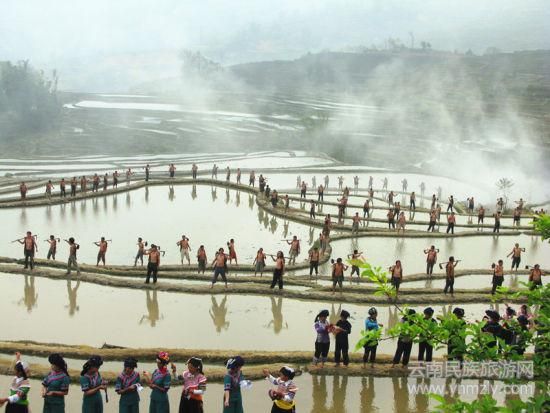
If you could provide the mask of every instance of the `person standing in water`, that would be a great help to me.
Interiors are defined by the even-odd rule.
[[[206,251],[204,245],[200,245],[200,246],[197,252],[198,270],[199,275],[200,273],[204,274],[206,269],[207,257]]]
[[[275,263],[275,266],[273,274],[273,279],[270,288],[273,289],[278,284],[279,290],[283,289],[283,278],[285,266],[285,261],[284,256],[282,251],[278,251],[275,259],[272,255],[272,258]]]
[[[214,271],[211,286],[211,290],[216,282],[217,282],[218,276],[222,276],[221,277],[225,284],[225,288],[227,288],[227,280],[226,276],[227,262],[228,256],[224,253],[224,249],[220,248],[217,253],[212,264]]]
[[[309,218],[314,220],[316,218],[315,213],[315,208],[316,210],[315,203],[312,199],[310,202],[310,207]]]
[[[297,236],[293,236],[293,238],[291,241],[287,240],[287,244],[290,245],[289,256],[289,265],[297,263],[296,262],[296,258],[300,253],[300,242],[297,238]]]
[[[266,264],[265,262],[266,258],[266,254],[264,253],[263,248],[259,248],[259,249],[253,262],[253,264],[255,268],[254,276],[256,276],[259,271],[260,273],[261,278],[263,276],[263,272],[265,268]]]
[[[217,179],[217,175],[218,167],[215,163],[212,168],[211,179]]]
[[[32,235],[31,231],[27,231],[25,237],[17,240],[17,241],[24,246],[24,256],[25,260],[24,265],[24,269],[28,269],[30,264],[30,269],[33,270],[34,268],[34,260],[35,252],[38,252],[38,246],[36,242],[36,237]]]
[[[541,269],[539,264],[535,264],[533,268],[530,270],[529,279],[529,283],[531,283],[530,289],[532,290],[539,287],[542,287],[542,276],[544,275]]]
[[[174,178],[175,176],[176,167],[175,166],[172,162],[169,166],[169,176],[170,178]]]
[[[500,232],[500,228],[501,212],[499,211],[495,214],[493,214],[494,218],[494,222],[493,233],[498,233]]]
[[[94,242],[95,245],[99,247],[99,249],[97,257],[97,261],[96,265],[97,267],[101,261],[105,267],[106,261],[106,254],[108,246],[108,242],[104,239],[106,238],[102,236],[99,242]]]
[[[357,234],[359,231],[359,226],[361,219],[358,212],[356,212],[354,216],[352,218],[352,233],[353,233]]]
[[[504,275],[503,260],[498,260],[498,262],[495,266],[494,262],[492,265],[493,273],[492,286],[491,295],[494,295],[496,292],[498,287],[502,286],[504,279]]]
[[[124,360],[123,370],[117,377],[115,381],[115,392],[120,395],[119,408],[119,413],[139,413],[139,404],[140,400],[139,393],[140,389],[142,389],[140,381],[140,374],[136,371],[137,365],[137,360],[131,357]]]
[[[395,264],[389,268],[391,275],[391,283],[394,287],[396,291],[396,298],[397,298],[399,290],[399,288],[403,278],[403,268],[400,260],[397,260]]]
[[[318,268],[320,256],[319,248],[317,247],[312,247],[314,248],[310,250],[309,255],[309,265],[310,263],[309,273],[310,279],[312,275],[314,270],[315,270],[315,275],[318,276]]]
[[[456,262],[453,256],[451,256],[446,264],[446,283],[444,289],[444,294],[448,294],[447,293],[448,290],[452,296],[454,293],[455,267],[457,266],[458,262],[457,260]],[[440,264],[440,268],[441,266],[443,264]]]
[[[50,235],[49,239],[45,241],[49,243],[49,249],[47,255],[47,259],[49,260],[50,258],[54,260],[55,260],[58,239],[53,235]]]
[[[70,196],[73,197],[77,196],[76,195],[77,184],[77,180],[76,177],[73,177],[70,182],[71,190]]]
[[[481,204],[480,207],[478,209],[478,220],[477,222],[478,226],[478,230],[482,230],[482,227],[484,222],[485,210],[483,206]]]
[[[250,172],[249,179],[249,186],[255,187],[255,180],[256,180],[255,176],[255,172],[253,170]]]
[[[454,212],[451,212],[451,214],[447,216],[447,218],[448,224],[446,233],[448,234],[450,231],[453,235],[454,233],[454,229],[456,221],[456,218]]]
[[[416,205],[415,200],[416,202],[416,196],[414,190],[410,195],[410,209],[411,211],[415,211],[416,209]]]
[[[21,200],[25,200],[26,199],[26,195],[28,191],[28,188],[25,182],[22,182],[19,187],[20,192]]]
[[[230,180],[231,175],[231,171],[228,165],[226,168],[226,182],[229,182]]]
[[[153,283],[156,283],[157,281],[158,270],[160,265],[160,252],[155,244],[151,244],[150,249],[144,251],[144,255],[148,255],[148,262],[146,279],[145,284],[149,284],[151,276],[153,277]]]
[[[145,245],[141,237],[139,237],[137,241],[138,250],[136,255],[135,258],[134,267],[137,266],[137,261],[140,260],[141,264],[142,267],[143,265],[143,257],[145,250]]]
[[[344,277],[344,273],[348,268],[348,266],[344,265],[342,261],[342,258],[337,258],[336,262],[333,267],[333,273],[332,294],[335,294],[335,290],[336,284],[338,284],[340,288],[340,292],[342,292],[343,286]]]
[[[67,270],[66,275],[70,275],[73,266],[75,267],[77,271],[77,275],[80,275],[80,269],[79,265],[77,261],[77,250],[79,249],[80,245],[76,243],[74,238],[72,237],[71,237],[67,240],[63,240],[69,244],[69,256],[67,266]]]
[[[60,197],[66,197],[66,183],[64,178],[62,178],[59,184],[60,190]]]
[[[231,240],[227,243],[229,254],[229,263],[232,264],[232,261],[235,260],[235,265],[238,265],[237,258],[237,256],[235,248],[235,243],[234,239],[229,239]]]
[[[184,264],[184,259],[188,260],[188,265],[190,265],[190,257],[189,253],[191,249],[189,242],[189,238],[182,234],[182,238],[175,244],[179,247],[180,251],[181,261],[182,267]]]
[[[437,261],[437,252],[438,254],[439,250],[438,248],[437,250],[433,244],[429,249],[424,249],[424,254],[426,254],[426,261],[427,265],[426,274],[428,275],[432,275],[433,273],[433,268],[435,264]]]
[[[400,229],[401,230],[403,235],[404,235],[406,223],[406,219],[405,214],[404,212],[400,212],[398,220],[397,234],[399,234]]]
[[[512,257],[512,260],[511,271],[513,271],[515,266],[516,273],[519,268],[519,267],[521,260],[521,253],[526,251],[526,249],[524,248],[520,248],[519,244],[517,242],[511,252],[506,256],[508,257]]]
[[[193,162],[192,166],[191,171],[192,169],[192,179],[196,180],[197,178],[198,167],[195,162],[194,164]]]

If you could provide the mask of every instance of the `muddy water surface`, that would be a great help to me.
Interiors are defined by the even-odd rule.
[[[275,297],[232,295],[196,295],[111,288],[74,281],[57,281],[29,276],[0,274],[0,309],[3,314],[17,314],[17,317],[6,317],[3,322],[4,330],[3,337],[7,340],[33,340],[41,342],[62,342],[66,344],[87,344],[101,347],[104,343],[128,347],[153,347],[164,346],[172,348],[262,350],[268,351],[287,350],[313,350],[315,338],[313,323],[317,312],[325,308],[331,312],[331,321],[335,323],[342,308],[349,311],[353,317],[350,341],[352,347],[358,340],[369,306],[365,305],[311,302]],[[379,322],[388,328],[399,322],[399,315],[393,307],[378,306]],[[464,306],[467,319],[480,319],[488,305],[470,304]],[[383,340],[379,346],[378,353],[393,354],[395,347],[393,340]],[[432,305],[438,314],[452,312],[452,306]],[[500,306],[496,309],[503,313],[504,307]],[[424,306],[416,306],[418,311]],[[56,326],[63,326],[62,331]]]

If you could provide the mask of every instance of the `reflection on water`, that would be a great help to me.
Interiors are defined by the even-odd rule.
[[[24,275],[24,295],[22,299],[17,304],[24,305],[29,313],[37,306],[38,295],[35,288],[35,276],[30,276]]]
[[[197,187],[194,183],[192,186],[191,195],[191,196],[194,201],[197,197]]]
[[[227,330],[230,324],[229,321],[226,321],[227,313],[227,296],[224,297],[219,305],[218,305],[216,297],[212,295],[211,300],[212,305],[209,311],[210,316],[214,324],[216,330],[219,334],[223,330]]]
[[[276,298],[274,297],[270,297],[271,303],[271,308],[273,316],[273,320],[271,320],[267,326],[269,328],[273,325],[273,330],[275,334],[279,334],[283,327],[288,329],[288,323],[284,322],[283,326],[283,319],[282,306],[283,300],[280,296]]]
[[[159,306],[157,295],[157,291],[155,290],[151,291],[146,289],[146,302],[147,314],[142,316],[139,322],[141,325],[144,321],[148,321],[151,327],[155,327],[158,321],[163,317],[160,315]]]
[[[80,286],[80,280],[76,281],[76,284],[74,288],[72,286],[72,282],[71,280],[67,280],[67,290],[69,301],[69,305],[67,306],[69,310],[69,316],[74,316],[75,312],[79,310],[79,306],[77,304],[77,293],[78,289]]]

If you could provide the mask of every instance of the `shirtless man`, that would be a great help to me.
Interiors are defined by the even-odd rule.
[[[426,254],[426,261],[427,265],[426,274],[428,275],[432,275],[433,273],[433,268],[435,264],[437,261],[437,252],[438,254],[439,250],[438,248],[437,250],[433,244],[429,249],[424,249],[424,254]]]
[[[494,233],[498,233],[500,232],[500,228],[501,212],[499,211],[495,214],[493,214],[495,222],[494,220],[493,234]]]
[[[363,252],[359,252],[356,248],[352,254],[348,254],[346,258],[353,260],[363,260],[364,262],[365,258],[362,256]],[[351,278],[356,273],[359,278],[360,276],[360,270],[358,266],[352,264],[352,270],[350,276]]]
[[[455,261],[454,257],[452,256],[451,256],[446,264],[446,283],[444,289],[444,294],[447,294],[447,291],[450,291],[451,295],[454,295],[454,288],[455,272],[455,268],[457,265],[459,261]]]
[[[516,207],[513,213],[513,226],[515,226],[519,227],[520,225],[521,215],[521,211],[519,207]]]
[[[474,212],[474,209],[475,205],[474,201],[474,197],[469,197],[471,198],[467,198],[468,206],[468,212],[471,216]]]
[[[453,212],[454,204],[454,198],[452,194],[448,199],[448,207],[446,212],[450,212],[449,211]]]
[[[169,166],[169,176],[170,178],[174,178],[175,176],[176,167],[175,166],[172,162]]]
[[[249,186],[255,187],[255,182],[256,178],[255,176],[255,172],[252,170],[249,175]]]
[[[76,177],[73,177],[70,182],[71,189],[71,193],[69,194],[73,197],[76,196],[77,182],[77,181]]]
[[[221,277],[225,284],[225,288],[227,288],[227,281],[226,274],[227,262],[228,256],[224,253],[224,249],[220,248],[217,253],[212,263],[214,270],[211,286],[211,290],[216,282],[217,282],[218,276],[222,276]]]
[[[21,200],[25,200],[28,189],[25,183],[26,182],[22,182],[19,187],[20,192]]]
[[[320,255],[319,248],[315,247],[309,251],[309,262],[310,266],[309,271],[310,279],[312,275],[314,270],[315,270],[315,274],[317,277],[318,273],[318,268]]]
[[[66,197],[66,183],[64,179],[65,178],[62,178],[59,185],[60,189],[60,197]]]
[[[147,269],[147,274],[145,284],[149,284],[151,276],[153,277],[153,283],[156,283],[157,281],[158,270],[160,265],[160,252],[155,244],[151,244],[151,249],[144,251],[144,255],[148,255],[149,259]]]
[[[310,219],[314,219],[316,218],[315,213],[315,208],[316,210],[315,203],[312,199],[310,202],[310,210],[309,215]]]
[[[397,298],[400,285],[402,281],[403,277],[403,270],[400,259],[399,261],[398,259],[395,264],[389,268],[389,270],[391,274],[391,283],[394,287],[396,290],[396,298]]]
[[[442,209],[440,204],[437,204],[435,209],[436,215],[436,217],[439,224],[441,216],[441,211]]]
[[[478,209],[478,230],[481,230],[482,232],[482,227],[484,222],[485,210],[483,206],[481,204],[480,207]]]
[[[395,229],[395,225],[394,210],[390,208],[387,214],[388,224],[388,228],[391,229]]]
[[[46,185],[46,189],[45,191],[46,195],[49,199],[51,198],[52,190],[54,187],[50,179]]]
[[[337,258],[336,262],[333,266],[333,279],[332,294],[335,294],[335,290],[336,284],[338,284],[340,288],[341,293],[343,289],[344,273],[348,268],[349,267],[342,263],[342,258]]]
[[[202,271],[202,274],[204,274],[206,270],[207,260],[207,255],[205,249],[203,245],[200,245],[199,249],[197,251],[198,271],[199,275]]]
[[[198,165],[197,167],[196,163],[193,163],[192,166],[191,170],[192,172],[192,179],[197,179]]]
[[[431,204],[431,209],[434,209],[437,201],[436,195],[434,194],[432,195]]]
[[[402,185],[402,190],[403,192],[407,192],[408,184],[408,182],[406,178],[401,181]]]
[[[516,205],[517,203],[517,208],[519,209],[520,213],[523,212],[524,202],[524,201],[521,197],[519,201],[515,201]]]
[[[80,188],[81,192],[85,193],[87,190],[87,182],[86,176],[83,175],[80,179]]]
[[[80,245],[76,243],[74,238],[70,237],[67,241],[67,239],[63,240],[69,244],[69,256],[67,266],[67,270],[66,275],[70,275],[71,273],[72,268],[75,267],[77,271],[77,275],[80,275],[80,268],[77,261],[77,250],[79,249]]]
[[[266,255],[262,247],[257,252],[256,256],[253,262],[253,265],[255,268],[254,276],[256,276],[258,271],[259,273],[260,271],[260,277],[262,277],[266,265],[265,261],[266,259]]]
[[[34,268],[34,258],[35,252],[38,252],[38,246],[35,239],[37,237],[32,235],[31,231],[27,231],[25,237],[17,240],[20,244],[24,245],[24,259],[25,257],[24,269],[28,269],[30,264],[30,269],[33,270]]]
[[[227,166],[226,169],[226,182],[229,182],[230,181],[231,171],[229,166]]]
[[[317,188],[318,196],[318,201],[324,201],[324,188],[322,184]]]
[[[416,196],[414,190],[410,195],[410,209],[413,211],[415,211],[416,207],[415,200],[416,202]]]
[[[361,219],[357,211],[354,216],[352,218],[352,233],[353,233],[357,234],[359,231],[359,226]]]
[[[390,192],[388,195],[388,203],[390,206],[394,204],[394,193],[395,192],[391,191]]]
[[[451,214],[447,216],[447,218],[448,224],[446,233],[448,234],[450,231],[453,235],[454,233],[454,229],[456,221],[455,213],[453,212],[451,212]]]
[[[427,230],[429,233],[431,229],[432,232],[436,231],[435,230],[436,222],[437,217],[435,209],[433,209],[430,211],[429,222],[429,226]]]
[[[306,185],[305,181],[302,181],[301,186],[300,198],[304,198],[305,200],[306,196],[307,188],[307,183]]]
[[[126,184],[129,185],[130,185],[131,181],[131,177],[133,174],[133,173],[130,167],[126,171],[125,176],[126,174]]]
[[[289,256],[289,265],[295,265],[297,256],[300,254],[300,241],[298,240],[296,234],[290,242],[290,240],[286,240],[287,244],[290,245]]]
[[[116,171],[112,174],[113,180],[113,188],[117,188],[118,186],[118,175],[119,177],[118,171]]]
[[[544,275],[540,268],[540,264],[535,264],[533,268],[531,270],[529,276],[529,282],[533,284],[531,285],[530,289],[532,290],[539,287],[542,287],[542,276]]]
[[[288,211],[289,207],[289,198],[288,194],[285,194],[284,199],[284,205],[285,211],[284,209],[285,215]]]
[[[189,242],[189,238],[182,234],[182,238],[175,244],[179,247],[180,251],[181,261],[182,267],[184,264],[184,259],[188,260],[188,265],[190,265],[190,257],[189,253],[191,249]]]
[[[140,260],[141,264],[142,267],[143,265],[143,258],[145,250],[145,244],[140,236],[137,241],[138,250],[136,255],[135,258],[134,267],[137,266],[137,261]]]
[[[504,279],[504,275],[503,260],[499,260],[497,265],[494,264],[492,265],[493,271],[492,288],[491,293],[493,296],[496,292],[497,288],[498,287],[502,286]]]
[[[526,251],[526,249],[525,248],[521,248],[517,242],[511,252],[506,256],[508,257],[512,257],[512,261],[511,270],[513,271],[515,266],[516,273],[518,269],[521,261],[521,253]]]
[[[497,199],[496,207],[497,211],[498,212],[502,212],[504,207],[504,202],[502,197],[501,197]]]
[[[237,168],[236,176],[236,180],[237,184],[241,184],[241,169],[239,168]]]
[[[106,254],[108,246],[108,242],[104,239],[106,238],[102,236],[99,242],[94,242],[95,245],[99,247],[99,251],[97,257],[97,261],[96,266],[98,266],[100,262],[101,261],[105,267],[106,261]]]
[[[48,260],[52,259],[55,260],[57,246],[57,242],[60,240],[54,237],[54,235],[50,235],[49,239],[44,241],[49,242],[49,249],[47,254],[47,258]]]
[[[398,222],[397,234],[399,234],[400,229],[404,235],[406,223],[406,220],[405,213],[401,211],[398,217]]]
[[[339,221],[343,220],[344,214],[345,216],[345,211],[347,202],[347,198],[344,196],[340,199],[338,199],[339,203],[338,208],[338,219]]]
[[[283,277],[285,266],[285,261],[284,256],[282,251],[278,251],[275,259],[272,255],[272,258],[275,263],[275,268],[273,274],[273,279],[270,288],[273,289],[278,283],[279,290],[283,290]]]
[[[97,192],[99,188],[100,179],[97,173],[95,175],[94,173],[93,182],[92,180],[93,186],[92,192]]]
[[[108,186],[108,175],[109,174],[105,173],[103,179],[103,191],[106,191]]]
[[[363,206],[363,218],[370,218],[370,202],[368,198],[367,198]]]
[[[218,167],[215,163],[212,168],[211,179],[217,179],[217,175]]]

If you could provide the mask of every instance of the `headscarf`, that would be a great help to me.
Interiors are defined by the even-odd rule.
[[[28,378],[29,365],[27,362],[19,360],[19,361],[16,362],[15,366],[15,370],[20,373],[25,380]]]
[[[238,367],[242,367],[245,363],[244,359],[240,356],[236,356],[234,357],[229,359],[226,363],[226,368],[232,370],[230,369],[234,369]]]
[[[52,353],[48,358],[48,362],[52,365],[56,366],[66,374],[68,375],[67,366],[67,364],[64,359],[61,355],[57,353]]]
[[[196,357],[192,357],[186,362],[189,364],[190,364],[197,369],[200,374],[203,374],[203,366],[202,359]]]
[[[170,362],[170,358],[168,353],[163,351],[157,354],[156,361],[160,363],[164,366],[165,366]]]
[[[317,322],[318,321],[320,317],[328,317],[329,315],[329,310],[323,309],[325,310],[320,311],[317,316],[316,315],[315,322]]]
[[[124,368],[137,368],[137,361],[135,358],[129,357],[124,360]]]
[[[81,376],[83,376],[88,372],[90,368],[95,367],[99,368],[103,363],[103,361],[101,357],[97,355],[94,355],[84,364],[81,372]]]
[[[295,376],[295,370],[292,368],[288,366],[284,366],[280,369],[280,373],[285,376],[289,378],[291,381]]]
[[[342,310],[340,314],[340,315],[346,319],[350,317],[350,313],[348,311],[344,310]]]

